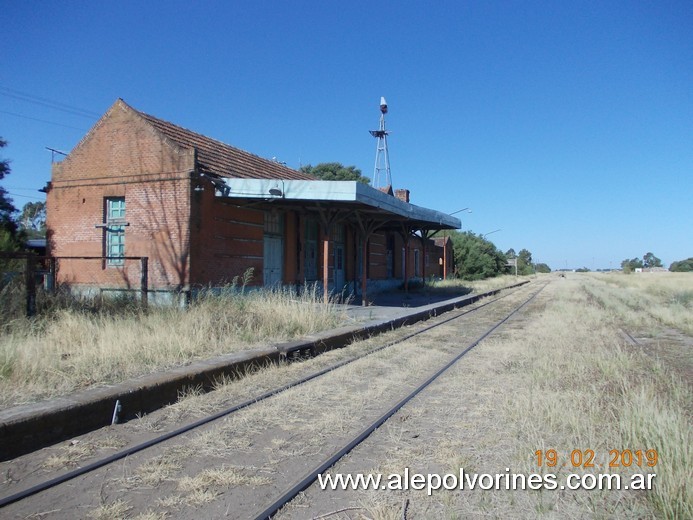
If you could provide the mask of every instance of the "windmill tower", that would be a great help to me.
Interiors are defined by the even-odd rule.
[[[377,143],[375,163],[372,186],[378,189],[382,187],[391,187],[392,184],[389,159],[387,143],[387,136],[389,132],[385,130],[385,115],[388,111],[387,103],[384,97],[381,97],[380,104],[380,109],[381,113],[379,129],[370,131],[371,134],[377,139]],[[384,179],[380,176],[384,174]]]

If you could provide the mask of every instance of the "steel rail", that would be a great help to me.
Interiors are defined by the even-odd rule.
[[[634,337],[626,330],[622,328],[621,329],[621,330],[624,334],[630,341],[632,344],[633,345],[640,345],[640,342]]]
[[[518,291],[521,287],[478,306],[464,311],[385,344],[356,357],[335,364],[252,398],[149,440],[128,448],[124,449],[109,456],[40,483],[6,497],[0,498],[0,508],[7,506],[91,472],[102,467],[137,453],[193,430],[295,387],[310,381],[377,352],[403,342],[411,338],[490,305]]]
[[[306,489],[316,480],[318,475],[323,473],[368,437],[387,420],[464,356],[537,296],[548,284],[547,282],[528,299],[490,328],[409,394],[369,425],[337,452],[313,469],[297,483],[287,490],[267,508],[254,516],[255,520],[262,520],[269,519],[298,494]]]

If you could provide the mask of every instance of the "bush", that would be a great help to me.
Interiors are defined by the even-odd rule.
[[[693,256],[684,260],[676,261],[671,264],[668,271],[675,272],[693,272]]]
[[[453,245],[455,264],[455,276],[467,280],[479,280],[497,276],[505,272],[506,257],[493,243],[471,232],[454,232],[450,234]]]

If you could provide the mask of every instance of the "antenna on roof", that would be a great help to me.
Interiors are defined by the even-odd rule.
[[[381,186],[387,187],[392,185],[388,150],[387,143],[387,136],[389,132],[385,130],[385,115],[388,111],[388,106],[384,97],[381,97],[380,104],[380,109],[381,113],[379,129],[370,131],[371,134],[377,139],[377,143],[375,163],[373,178],[373,187],[377,188],[381,187],[380,180],[381,172],[384,172],[385,178],[385,183]]]
[[[55,163],[55,157],[56,153],[63,156],[67,156],[68,154],[59,150],[48,147],[44,147],[48,150],[52,152],[52,156],[51,161],[53,163]]]

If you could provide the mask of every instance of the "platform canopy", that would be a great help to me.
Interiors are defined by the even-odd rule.
[[[275,207],[284,207],[288,209],[302,209],[324,213],[340,214],[339,220],[361,222],[369,222],[380,230],[389,229],[401,229],[403,225],[412,230],[430,231],[441,229],[458,229],[462,226],[460,220],[442,212],[410,204],[361,182],[352,181],[294,180],[268,179],[235,179],[227,178],[216,181],[223,183],[220,191],[222,196],[234,199],[244,199],[248,201],[263,201]]]

